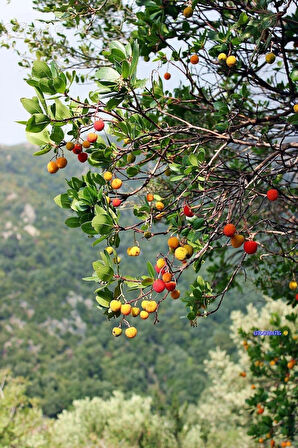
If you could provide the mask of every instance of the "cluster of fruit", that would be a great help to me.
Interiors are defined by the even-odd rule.
[[[90,148],[91,144],[94,144],[97,140],[98,136],[95,132],[91,132],[87,134],[86,140],[81,143],[79,141],[73,142],[67,142],[65,146],[68,151],[71,151],[78,156],[78,160],[82,163],[86,162],[88,158],[88,154],[85,152],[83,152],[83,148],[86,149]],[[64,157],[59,157],[54,160],[50,161],[47,166],[48,173],[54,174],[60,169],[64,168],[67,164],[67,159]],[[96,131],[102,131],[105,125],[103,120],[99,119],[94,122],[93,126]]]
[[[234,248],[238,248],[242,246],[243,242],[244,243],[244,247],[243,245],[244,251],[248,254],[253,254],[257,251],[258,243],[254,241],[250,240],[244,241],[245,240],[244,236],[240,234],[236,234],[236,226],[230,223],[224,226],[223,231],[224,235],[228,237],[230,237],[231,244]]]

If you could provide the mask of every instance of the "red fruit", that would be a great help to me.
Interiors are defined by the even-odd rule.
[[[296,301],[298,301],[298,292],[295,297],[296,297]]]
[[[172,281],[171,281],[167,283],[165,283],[165,286],[168,291],[172,291],[175,290],[176,286],[176,282]]]
[[[82,145],[78,143],[77,142],[74,146],[73,151],[75,154],[80,154],[82,151]]]
[[[189,217],[193,217],[194,215],[193,211],[191,209],[188,205],[185,205],[183,209],[183,212],[185,216]]]
[[[277,190],[275,189],[271,189],[267,191],[267,197],[270,201],[274,201],[278,198],[279,194]]]
[[[236,227],[232,224],[227,224],[226,226],[225,224],[223,231],[224,235],[226,235],[228,237],[233,237],[236,232]]]
[[[244,251],[248,254],[254,254],[257,250],[257,248],[258,244],[254,241],[246,241],[244,244]]]
[[[122,201],[118,198],[114,198],[116,199],[113,199],[112,204],[114,207],[118,207],[120,206]]]
[[[166,272],[166,266],[161,267],[163,268],[158,268],[157,264],[156,266],[155,264],[155,270],[159,275],[160,271],[162,275]]]
[[[154,281],[153,286],[154,291],[157,291],[155,292],[160,293],[164,291],[165,287],[165,283],[160,279],[158,279]]]
[[[78,160],[82,163],[86,162],[86,161],[88,158],[88,154],[84,152],[82,152],[78,154]]]
[[[103,120],[100,119],[100,120],[95,121],[94,124],[94,129],[97,131],[101,131],[103,130],[105,125]]]

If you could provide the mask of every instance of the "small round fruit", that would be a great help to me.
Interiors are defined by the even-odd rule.
[[[152,313],[156,311],[158,306],[156,302],[154,301],[149,301],[147,305],[146,310],[148,313]]]
[[[289,282],[289,287],[291,290],[295,290],[297,287],[297,282],[296,281],[293,281]]]
[[[251,390],[252,388],[253,390],[257,388],[256,387],[253,383],[251,386]]]
[[[193,254],[193,247],[191,245],[187,244],[182,246],[184,247],[183,248],[187,250],[187,258],[190,258]]]
[[[105,249],[110,256],[114,251],[113,247],[110,246]]]
[[[147,306],[149,302],[148,300],[144,300],[141,302],[141,306],[145,311],[147,308]]]
[[[136,159],[136,157],[133,153],[129,153],[131,154],[128,154],[127,158],[127,162],[129,163],[133,163]]]
[[[263,438],[259,438],[258,442],[259,440],[259,443],[263,443],[264,441],[264,439]]]
[[[156,202],[155,206],[157,210],[162,210],[164,209],[164,205],[161,201],[157,201],[159,202]]]
[[[86,162],[86,161],[88,158],[88,154],[85,152],[80,152],[82,153],[78,154],[78,160],[82,163]]]
[[[122,304],[121,307],[121,314],[125,315],[125,316],[130,314],[131,312],[131,308],[132,308],[130,304]]]
[[[168,72],[167,72],[164,74],[164,78],[165,80],[169,80],[171,78],[171,74]]]
[[[158,280],[155,280],[153,284],[153,288],[155,292],[159,293],[163,292],[165,288],[165,283],[160,279],[156,279]]]
[[[104,173],[103,176],[106,181],[110,181],[111,180],[113,176],[111,172],[108,171]]]
[[[125,332],[126,337],[130,338],[134,338],[137,334],[137,329],[134,327],[130,327],[126,329]]]
[[[115,198],[114,200],[113,198],[112,204],[114,207],[118,207],[120,206],[122,202],[119,198]]]
[[[67,163],[67,159],[64,157],[60,157],[56,159],[56,163],[59,169],[62,169],[66,167]]]
[[[193,14],[193,8],[189,6],[187,7],[183,10],[183,14],[185,18],[190,18]]]
[[[156,265],[159,269],[160,269],[164,267],[166,263],[165,259],[161,258],[157,260]]]
[[[149,317],[149,313],[147,311],[143,310],[140,312],[140,318],[144,320],[148,318]]]
[[[130,254],[128,255],[133,256],[139,256],[140,254],[140,248],[138,246],[134,246],[130,248]]]
[[[286,444],[287,447],[290,447],[292,445],[290,441],[287,441]]]
[[[113,180],[111,184],[112,188],[117,190],[117,189],[121,188],[122,184],[122,180],[118,178],[117,178],[113,179]]]
[[[269,200],[271,201],[275,201],[278,197],[279,195],[278,190],[274,189],[269,189],[266,194],[268,199]]]
[[[221,62],[226,61],[227,57],[228,56],[224,53],[220,53],[218,56],[218,60]]]
[[[171,281],[172,277],[172,274],[170,273],[164,273],[162,276],[162,280],[166,283]]]
[[[89,133],[87,136],[87,141],[91,143],[95,143],[96,142],[98,137],[97,134],[93,133]]]
[[[86,141],[83,141],[82,146],[86,149],[90,148],[91,144],[88,140],[84,140]]]
[[[244,372],[240,372],[240,376],[242,377],[246,377],[246,372],[242,371]]]
[[[110,303],[110,309],[114,312],[116,312],[120,310],[121,308],[121,301],[117,300],[112,300]]]
[[[257,242],[253,241],[246,241],[244,244],[244,251],[248,254],[254,254],[257,250],[257,246],[258,246]]]
[[[264,412],[264,408],[260,407],[260,409],[259,407],[257,413],[259,414],[263,414]]]
[[[74,143],[72,142],[67,142],[65,146],[67,147],[65,148],[69,151],[72,151],[74,147]]]
[[[132,307],[131,312],[131,313],[133,317],[137,317],[140,313],[140,309],[137,307]]]
[[[131,247],[128,247],[127,250],[127,255],[129,255],[130,257]]]
[[[152,202],[154,199],[154,195],[150,193],[149,192],[146,196],[146,198],[148,202]]]
[[[295,363],[295,359],[294,361],[293,359],[287,363],[287,365],[288,369],[292,369],[295,365],[296,361]]]
[[[56,173],[59,169],[59,168],[56,162],[54,161],[50,161],[47,166],[47,168],[48,172],[52,174]]]
[[[269,366],[273,366],[277,363],[276,362],[275,360],[271,360],[269,364],[271,365]]]
[[[94,129],[97,131],[101,131],[103,130],[105,125],[103,120],[100,119],[100,120],[95,121],[94,124]]]
[[[225,236],[229,237],[233,237],[235,235],[236,231],[236,227],[232,224],[229,223],[224,226],[223,232]]]
[[[271,64],[275,62],[276,57],[274,53],[270,52],[271,53],[267,53],[265,57],[266,62],[269,64]]]
[[[126,145],[130,143],[130,138],[126,138],[123,140],[124,144],[125,145]]]
[[[175,258],[181,261],[185,260],[185,258],[186,258],[188,254],[187,250],[183,247],[178,247],[175,251]]]
[[[170,237],[168,240],[168,244],[169,248],[174,249],[176,249],[179,245],[179,241],[177,237]]]
[[[73,153],[76,154],[80,154],[82,151],[82,145],[80,143],[76,143],[73,148]]]
[[[166,176],[170,176],[171,174],[171,169],[168,167],[167,167],[164,173]]]
[[[173,290],[171,293],[171,295],[172,299],[176,300],[177,299],[180,297],[180,291],[178,290]]]
[[[227,56],[226,63],[228,67],[233,67],[237,62],[237,60],[235,56],[232,55],[228,57]]]
[[[190,59],[190,63],[194,65],[198,64],[199,60],[199,56],[196,54],[195,54],[191,56]]]
[[[119,327],[114,327],[112,330],[112,332],[113,336],[118,337],[122,334],[122,329]]]
[[[231,239],[230,241],[232,246],[235,248],[240,248],[244,241],[244,236],[239,234],[235,234]]]
[[[174,291],[176,289],[176,285],[177,286],[175,281],[171,281],[166,283],[165,282],[165,286],[168,291]]]
[[[144,232],[144,236],[146,239],[150,239],[152,237],[152,233],[148,231],[146,232]]]
[[[190,207],[187,205],[185,205],[183,209],[183,212],[185,216],[189,217],[193,217],[194,215],[193,211],[192,211],[191,207]]]
[[[293,107],[293,111],[296,113],[298,113],[298,104],[295,104]]]

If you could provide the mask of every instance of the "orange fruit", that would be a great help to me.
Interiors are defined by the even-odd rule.
[[[169,80],[171,78],[171,74],[168,72],[167,72],[164,74],[164,78],[165,80]]]
[[[74,147],[74,143],[72,142],[67,142],[66,145],[65,144],[67,150],[72,151]]]
[[[170,237],[168,240],[168,244],[169,248],[174,249],[176,249],[179,245],[179,241],[177,237]]]
[[[292,359],[292,360],[287,363],[287,365],[288,369],[292,369],[293,368],[295,364],[295,360]]]
[[[66,167],[67,163],[67,159],[64,157],[60,157],[56,159],[56,163],[59,169],[62,169]]]
[[[130,327],[125,330],[125,335],[129,338],[134,338],[137,334],[137,329],[134,327]]]
[[[232,224],[229,223],[224,226],[223,232],[225,236],[229,237],[233,237],[236,232],[236,227]]]
[[[193,14],[193,8],[190,6],[186,7],[183,11],[183,15],[186,17],[184,18],[190,18]]]
[[[179,290],[175,290],[171,292],[171,297],[175,300],[179,298],[180,296],[180,292]]]
[[[50,161],[47,166],[47,169],[49,173],[53,174],[57,172],[59,168],[56,162],[54,161]]]
[[[85,148],[89,148],[91,145],[89,141],[88,140],[84,140],[86,141],[83,141],[82,146]]]
[[[235,234],[232,238],[231,236],[231,241],[230,239],[231,244],[234,248],[238,248],[242,245],[244,241],[244,237],[243,235]]]
[[[131,312],[131,308],[132,308],[130,304],[124,304],[122,305],[121,306],[121,313],[124,315],[129,315]]]
[[[121,188],[122,184],[122,180],[118,178],[114,178],[111,184],[111,185],[113,189],[117,189]]]
[[[149,317],[149,313],[147,311],[143,310],[140,312],[140,318],[144,320],[145,320]]]
[[[165,283],[170,282],[172,278],[172,274],[170,273],[166,273],[162,275],[162,279]]]
[[[194,65],[195,65],[199,62],[199,58],[197,54],[195,54],[191,56],[190,59],[190,63]]]
[[[148,193],[146,197],[146,198],[148,202],[152,202],[154,199],[154,195],[150,193]]]
[[[155,312],[158,306],[156,302],[154,301],[149,301],[149,303],[147,305],[146,310],[148,313],[152,313]]]
[[[155,206],[157,210],[162,210],[164,209],[164,205],[161,201],[157,201],[159,202],[156,202]]]

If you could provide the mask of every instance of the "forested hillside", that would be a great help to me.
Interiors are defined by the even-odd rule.
[[[149,319],[141,324],[138,338],[130,342],[123,338],[110,338],[109,324],[97,309],[94,297],[94,284],[82,282],[82,278],[92,273],[91,263],[100,248],[92,248],[92,239],[82,237],[80,230],[67,228],[62,222],[67,218],[55,204],[53,199],[63,188],[64,178],[79,175],[82,167],[74,162],[54,179],[46,172],[43,161],[32,156],[33,148],[26,145],[10,147],[1,147],[0,224],[1,239],[0,262],[1,292],[1,341],[2,353],[0,367],[11,368],[13,375],[25,377],[30,380],[28,395],[40,397],[44,412],[51,417],[68,407],[74,399],[97,396],[107,398],[115,390],[153,396],[155,407],[160,407],[175,400],[195,402],[206,385],[203,361],[207,356],[209,350],[219,346],[233,355],[233,346],[229,336],[230,312],[236,309],[245,309],[247,303],[252,301],[257,305],[263,302],[261,296],[248,283],[242,292],[234,290],[226,296],[221,313],[200,321],[198,327],[191,328],[185,316],[185,308],[181,302],[168,299],[167,306],[163,306],[161,321],[152,332],[153,319]],[[152,241],[142,243],[144,258],[131,260],[126,253],[119,253],[131,274],[137,273],[144,261],[152,259],[152,253],[158,253],[158,244],[165,244],[156,238]],[[195,277],[195,273],[189,272],[184,277],[184,287]],[[131,245],[129,240],[123,243],[122,248]]]

